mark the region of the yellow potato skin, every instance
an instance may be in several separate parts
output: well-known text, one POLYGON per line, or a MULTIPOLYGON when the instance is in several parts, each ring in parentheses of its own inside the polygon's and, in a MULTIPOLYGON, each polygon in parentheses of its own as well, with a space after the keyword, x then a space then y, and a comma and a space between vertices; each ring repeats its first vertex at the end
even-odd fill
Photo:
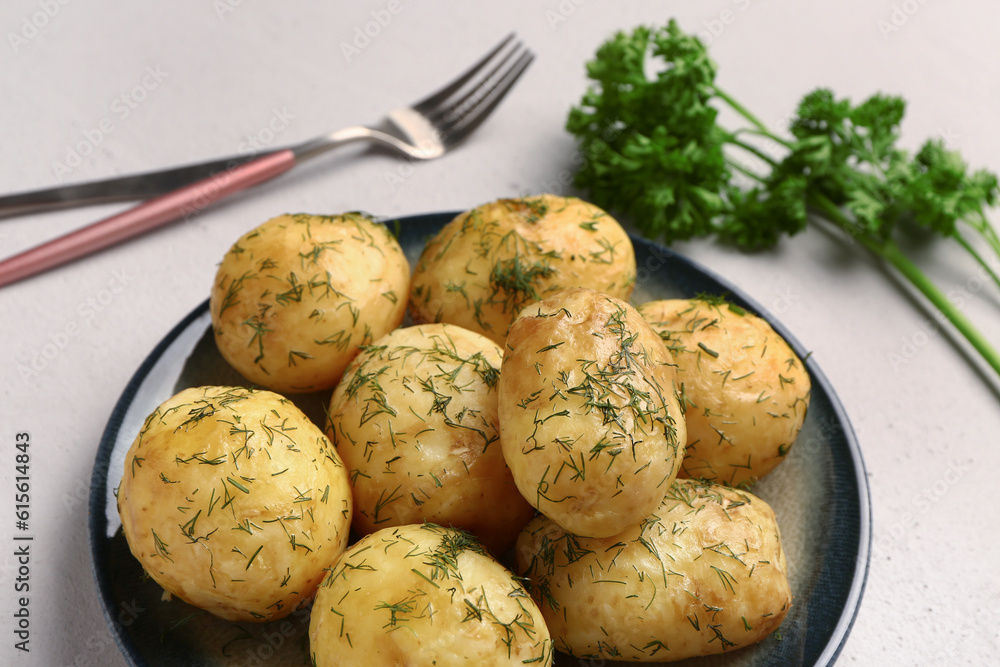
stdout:
POLYGON ((792 603, 778 526, 772 508, 752 494, 709 482, 677 479, 657 510, 639 524, 613 537, 598 539, 573 536, 542 515, 527 525, 516 545, 516 571, 528 579, 558 650, 580 658, 621 660, 637 662, 666 662, 730 651, 758 642, 779 627, 792 603))
POLYGON ((502 348, 486 337, 452 324, 426 324, 398 329, 365 348, 352 363, 331 397, 326 431, 349 471, 354 493, 354 528, 363 535, 386 527, 427 521, 462 528, 475 534, 494 554, 501 554, 512 546, 519 532, 535 512, 519 493, 504 459, 499 440, 497 385, 502 357, 502 348))
POLYGON ((429 523, 380 529, 351 546, 332 568, 321 585, 311 612, 309 637, 314 667, 350 666, 373 667, 405 665, 434 665, 438 667, 551 665, 554 653, 550 636, 537 606, 514 575, 486 553, 472 535, 429 523))
POLYGON ((636 273, 635 255, 629 235, 613 217, 594 205, 577 198, 546 195, 493 201, 463 213, 442 228, 426 245, 415 268, 411 286, 410 309, 415 322, 446 322, 479 332, 502 344, 512 321, 522 308, 566 287, 591 287, 627 301, 633 291, 636 273))
POLYGON ((523 310, 510 329, 500 375, 499 398, 500 434, 504 455, 520 491, 533 506, 572 533, 595 537, 614 535, 645 518, 658 505, 678 472, 687 433, 675 388, 675 372, 668 349, 635 309, 620 299, 585 288, 565 290, 523 310))
POLYGON ((731 485, 750 484, 770 473, 788 454, 804 422, 810 399, 811 381, 803 363, 782 337, 764 319, 719 299, 680 299, 648 302, 640 305, 638 310, 661 336, 674 356, 685 405, 688 439, 680 476, 707 479, 731 485))
POLYGON ((385 226, 358 212, 332 216, 293 214, 274 217, 240 238, 221 260, 211 292, 210 307, 215 341, 222 356, 250 382, 281 393, 299 393, 332 388, 359 348, 399 326, 405 314, 409 282, 409 265, 399 244, 385 226))
POLYGON ((123 531, 130 548, 147 573, 169 593, 225 619, 262 622, 278 619, 309 603, 326 570, 346 548, 353 505, 347 473, 330 441, 287 399, 268 391, 231 387, 187 388, 165 402, 149 416, 127 453, 117 500, 123 531))

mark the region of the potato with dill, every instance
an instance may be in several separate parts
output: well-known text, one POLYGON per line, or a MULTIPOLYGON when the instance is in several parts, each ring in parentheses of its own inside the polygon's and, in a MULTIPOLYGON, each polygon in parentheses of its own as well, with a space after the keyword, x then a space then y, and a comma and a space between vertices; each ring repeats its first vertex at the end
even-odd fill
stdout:
POLYGON ((658 506, 679 468, 687 433, 675 388, 675 373, 668 349, 635 309, 623 301, 589 289, 581 288, 563 291, 523 310, 511 327, 502 364, 499 388, 500 436, 504 454, 520 491, 536 508, 570 532, 597 537, 611 536, 638 522, 658 506))
POLYGON ((327 431, 351 476, 355 502, 354 527, 363 534, 389 526, 427 521, 464 528, 474 534, 498 555, 511 547, 521 528, 535 512, 519 493, 503 457, 498 435, 497 386, 502 355, 500 347, 484 336, 451 324, 427 324, 398 329, 365 348, 354 360, 330 399, 327 431))
POLYGON ((361 665, 368 667, 407 665, 466 666, 535 665, 546 667, 552 664, 553 646, 539 609, 516 576, 491 557, 469 533, 428 523, 380 529, 351 546, 330 570, 319 589, 310 618, 310 651, 314 666, 361 665))
POLYGON ((731 651, 760 641, 780 626, 792 603, 778 526, 771 506, 747 492, 700 480, 677 479, 657 509, 642 522, 617 535, 605 538, 575 537, 542 515, 527 525, 516 546, 516 571, 524 576, 541 609, 558 650, 580 658, 622 660, 636 662, 664 662, 731 651))
POLYGON ((731 485, 751 483, 763 477, 784 460, 802 427, 810 400, 811 381, 802 361, 783 338, 764 320, 721 298, 707 296, 702 298, 661 300, 641 304, 638 310, 659 333, 673 353, 685 407, 688 436, 681 476, 707 479, 731 485))
POLYGON ((215 341, 223 357, 249 381, 281 393, 298 393, 332 388, 359 348, 400 325, 405 313, 409 283, 409 265, 399 244, 386 227, 359 212, 332 216, 300 214, 276 216, 240 238, 222 258, 211 293, 210 306, 215 341))
POLYGON ((149 576, 169 593, 225 619, 262 622, 278 619, 309 603, 326 570, 346 548, 351 520, 352 502, 348 476, 331 442, 287 399, 269 391, 210 386, 183 390, 159 406, 147 419, 127 453, 117 500, 123 531, 132 552, 149 576))
POLYGON ((635 285, 636 267, 632 241, 618 222, 600 208, 576 198, 545 194, 534 197, 503 199, 466 211, 447 224, 426 245, 414 270, 410 298, 411 312, 416 322, 446 322, 479 332, 502 344, 513 319, 523 307, 567 287, 591 287, 627 301, 635 285))

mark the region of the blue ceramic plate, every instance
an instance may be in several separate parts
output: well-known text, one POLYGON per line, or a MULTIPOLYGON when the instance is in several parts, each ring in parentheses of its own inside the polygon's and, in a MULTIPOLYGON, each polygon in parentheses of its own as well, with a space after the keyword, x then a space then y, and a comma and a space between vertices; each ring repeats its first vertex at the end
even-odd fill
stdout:
MULTIPOLYGON (((835 661, 855 619, 868 571, 871 541, 869 494, 861 453, 846 414, 820 368, 791 333, 733 285, 679 255, 642 239, 634 238, 639 276, 633 302, 692 296, 701 293, 720 294, 768 320, 805 361, 812 378, 811 402, 803 431, 785 462, 753 489, 771 504, 778 516, 795 601, 779 632, 756 645, 724 654, 669 664, 694 667, 783 665, 830 665, 835 661)), ((245 382, 219 355, 211 335, 207 300, 176 326, 150 354, 125 389, 110 418, 95 458, 90 499, 90 536, 94 570, 106 618, 124 656, 135 666, 237 665, 246 666, 309 665, 307 640, 308 616, 305 612, 263 626, 221 620, 175 599, 163 600, 163 590, 144 574, 121 533, 114 494, 122 474, 124 455, 149 412, 182 388, 210 384, 241 384, 245 382)), ((400 241, 413 264, 426 239, 456 214, 440 213, 400 219, 400 241)), ((304 411, 322 425, 326 393, 294 397, 304 411)), ((556 664, 571 664, 576 661, 561 655, 556 664)))

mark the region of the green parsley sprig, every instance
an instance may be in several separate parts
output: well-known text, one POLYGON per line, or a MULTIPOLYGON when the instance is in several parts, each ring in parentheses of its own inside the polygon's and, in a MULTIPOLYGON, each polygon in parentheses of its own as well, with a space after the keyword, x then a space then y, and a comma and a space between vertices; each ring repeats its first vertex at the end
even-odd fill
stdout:
POLYGON ((877 94, 856 105, 821 87, 801 99, 786 136, 775 133, 715 82, 717 68, 704 45, 672 21, 660 28, 641 26, 629 33, 619 32, 602 45, 586 69, 593 83, 570 113, 566 124, 584 153, 574 181, 598 206, 625 214, 644 235, 669 242, 711 235, 749 250, 773 246, 781 237, 802 231, 812 219, 825 219, 895 268, 937 308, 1000 375, 1000 354, 945 294, 903 253, 897 241, 903 235, 929 231, 957 242, 999 287, 1000 238, 985 213, 1000 195, 997 176, 984 170, 970 171, 962 156, 939 139, 930 139, 913 155, 897 146, 906 103, 899 97, 877 94), (720 107, 733 110, 744 124, 731 130, 717 122, 720 107), (991 260, 976 248, 984 246, 991 260))

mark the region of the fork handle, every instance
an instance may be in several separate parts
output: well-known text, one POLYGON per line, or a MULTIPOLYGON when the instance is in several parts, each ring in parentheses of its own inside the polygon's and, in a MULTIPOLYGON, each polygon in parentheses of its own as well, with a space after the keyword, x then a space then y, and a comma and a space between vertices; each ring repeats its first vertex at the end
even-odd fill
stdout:
POLYGON ((284 149, 258 158, 147 201, 137 206, 50 241, 0 262, 0 287, 9 284, 139 235, 185 216, 196 214, 213 203, 286 172, 296 165, 296 157, 292 150, 284 149))

